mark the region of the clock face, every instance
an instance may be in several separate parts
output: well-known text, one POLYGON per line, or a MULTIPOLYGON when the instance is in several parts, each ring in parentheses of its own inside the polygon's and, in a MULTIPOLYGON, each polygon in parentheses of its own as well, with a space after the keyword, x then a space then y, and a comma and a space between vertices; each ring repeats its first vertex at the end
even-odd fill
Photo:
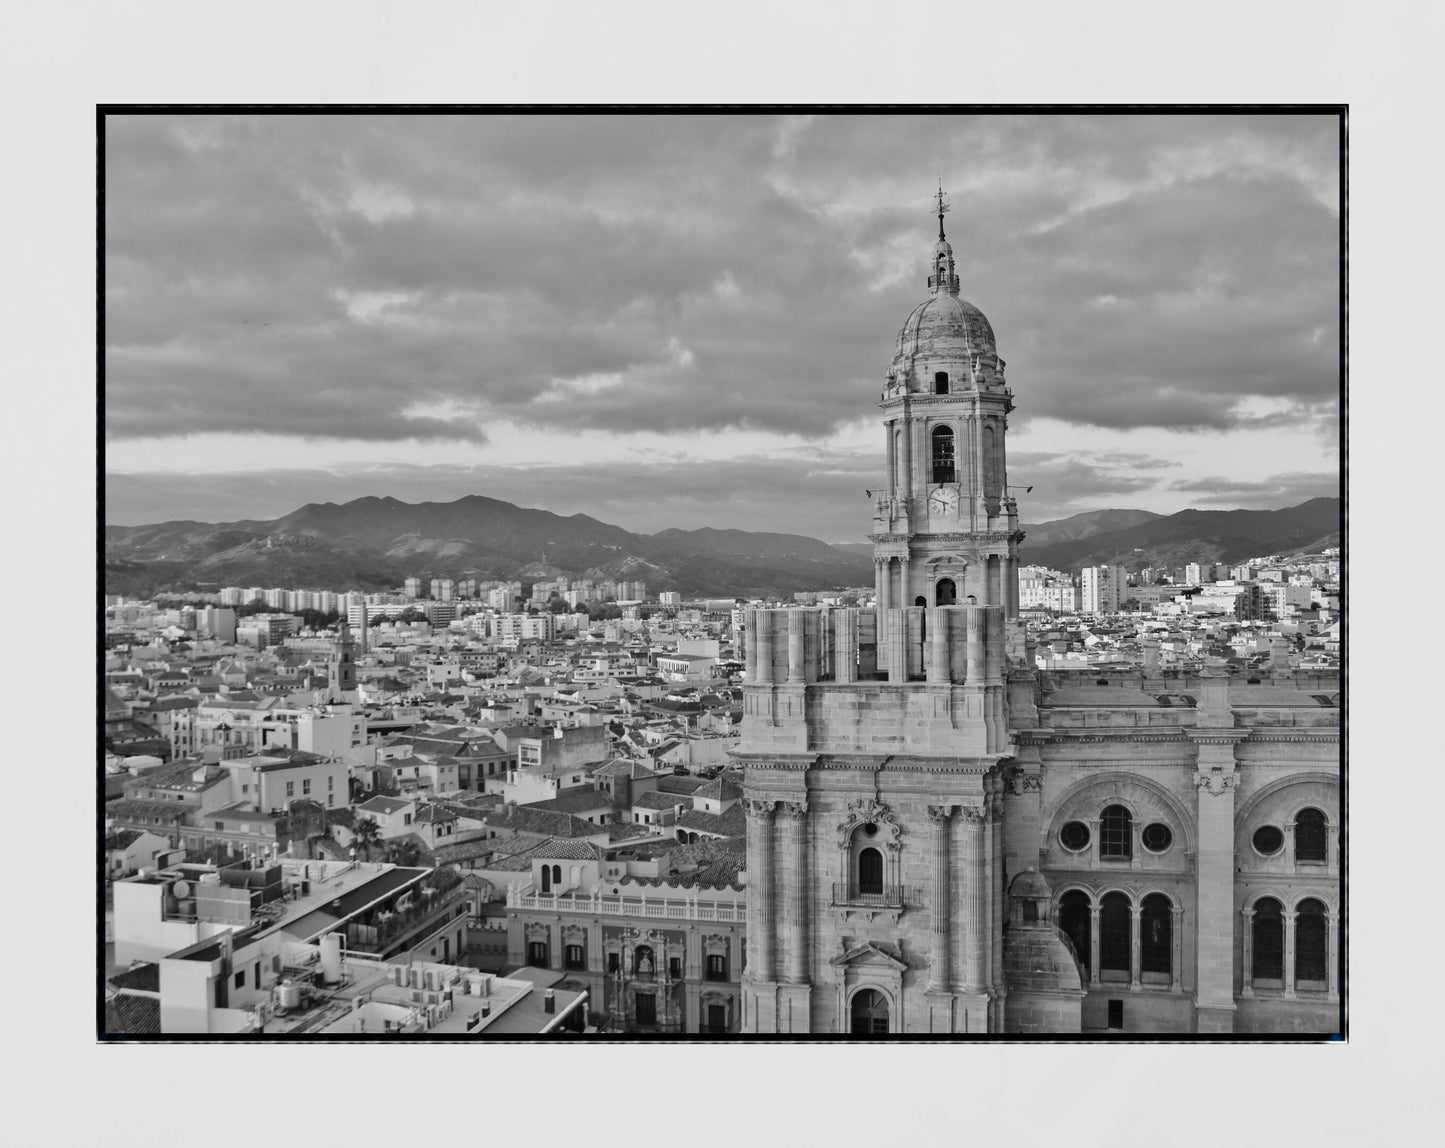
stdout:
POLYGON ((945 487, 934 491, 929 498, 929 510, 932 515, 947 516, 956 515, 959 503, 959 495, 956 489, 945 487))

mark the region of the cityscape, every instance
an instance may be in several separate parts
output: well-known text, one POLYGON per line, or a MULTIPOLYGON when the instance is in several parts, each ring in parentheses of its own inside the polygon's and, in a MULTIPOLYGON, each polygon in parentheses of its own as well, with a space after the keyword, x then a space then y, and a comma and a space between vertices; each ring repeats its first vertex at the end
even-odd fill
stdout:
MULTIPOLYGON (((856 463, 832 439, 808 465, 841 476, 837 489, 796 486, 821 507, 782 518, 782 488, 755 515, 644 520, 641 500, 524 507, 506 485, 418 487, 412 501, 357 479, 349 491, 289 486, 244 505, 233 493, 161 521, 187 492, 161 474, 117 473, 127 520, 105 522, 101 762, 102 1040, 198 1035, 239 1039, 837 1038, 1338 1038, 1347 996, 1347 847, 1341 749, 1345 582, 1339 498, 1300 462, 1238 481, 1180 463, 1117 449, 1131 416, 1121 409, 1092 458, 1043 450, 1031 405, 1031 364, 971 273, 955 222, 973 209, 943 181, 900 211, 906 307, 873 313, 864 379, 828 417, 859 426, 856 463)), ((1290 416, 1278 390, 1214 428, 1220 436, 1278 435, 1278 458, 1338 447, 1337 379, 1310 377, 1290 416)), ((1303 317, 1305 355, 1335 316, 1303 317)), ((382 220, 407 214, 384 196, 357 208, 382 220)), ((1185 403, 1137 430, 1167 436, 1185 403)), ((580 402, 625 383, 574 386, 580 402)), ((197 470, 197 500, 223 483, 197 470)), ((437 399, 412 422, 450 418, 437 399)), ((685 380, 693 351, 668 352, 685 380)))

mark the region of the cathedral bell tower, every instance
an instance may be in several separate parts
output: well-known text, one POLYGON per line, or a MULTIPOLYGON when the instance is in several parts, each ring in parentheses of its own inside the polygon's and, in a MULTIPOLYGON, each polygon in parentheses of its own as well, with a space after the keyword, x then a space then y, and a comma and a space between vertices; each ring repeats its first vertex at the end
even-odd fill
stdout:
POLYGON ((1016 619, 1019 530, 1016 504, 1008 493, 1005 440, 1008 416, 1014 407, 990 323, 978 308, 961 298, 953 250, 945 235, 943 218, 948 209, 941 188, 937 196, 938 234, 927 279, 930 295, 911 312, 899 333, 879 404, 884 413, 887 487, 873 492, 876 595, 880 612, 916 606, 998 605, 1009 620, 1016 619))
POLYGON ((747 820, 747 952, 742 984, 742 1029, 751 1033, 978 1033, 1004 1030, 1005 774, 1011 764, 1009 689, 1029 674, 1016 610, 1017 511, 1008 493, 1003 439, 1011 401, 989 323, 978 309, 959 298, 959 276, 942 226, 946 204, 937 196, 939 228, 927 279, 930 296, 910 314, 899 336, 882 395, 889 484, 875 497, 873 532, 878 578, 876 609, 755 609, 745 614, 744 714, 735 762, 743 768, 747 820))

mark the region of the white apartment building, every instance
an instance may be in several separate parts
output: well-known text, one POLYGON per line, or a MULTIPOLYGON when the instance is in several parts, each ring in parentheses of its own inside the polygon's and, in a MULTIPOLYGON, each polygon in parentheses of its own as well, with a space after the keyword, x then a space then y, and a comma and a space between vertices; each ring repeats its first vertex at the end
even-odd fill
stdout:
POLYGON ((1081 572, 1080 610, 1087 613, 1117 612, 1122 593, 1127 583, 1127 571, 1122 565, 1086 567, 1081 572))

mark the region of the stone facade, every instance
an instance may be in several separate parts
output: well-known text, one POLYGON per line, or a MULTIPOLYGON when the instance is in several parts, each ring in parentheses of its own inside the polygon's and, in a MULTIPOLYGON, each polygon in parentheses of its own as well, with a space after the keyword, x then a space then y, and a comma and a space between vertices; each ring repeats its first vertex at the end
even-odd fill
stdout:
POLYGON ((1339 1027, 1340 805, 1338 681, 1276 669, 1268 682, 1209 671, 1187 678, 1157 668, 1041 673, 1018 615, 1018 511, 1008 491, 1004 437, 1012 401, 987 319, 963 300, 941 220, 925 302, 905 322, 883 392, 889 488, 874 494, 877 609, 752 609, 744 618, 746 661, 742 737, 734 758, 744 770, 747 817, 747 966, 742 981, 742 1031, 750 1033, 1336 1032, 1339 1027))

